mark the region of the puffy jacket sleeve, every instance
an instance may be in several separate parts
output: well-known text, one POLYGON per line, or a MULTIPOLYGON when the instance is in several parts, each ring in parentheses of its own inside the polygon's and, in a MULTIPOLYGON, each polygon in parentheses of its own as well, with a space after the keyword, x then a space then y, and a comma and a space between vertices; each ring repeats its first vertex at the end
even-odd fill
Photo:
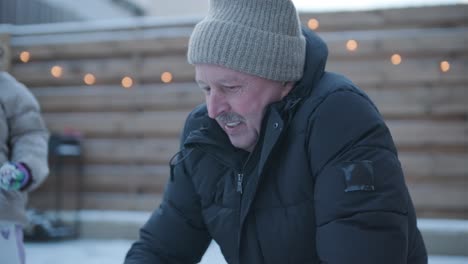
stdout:
MULTIPOLYGON (((164 193, 164 197, 160 206, 141 229, 139 240, 133 244, 126 257, 125 264, 195 263, 198 263, 205 252, 211 240, 211 238, 205 226, 201 213, 201 207, 199 198, 196 192, 187 167, 187 159, 191 153, 190 150, 181 150, 171 161, 171 176, 164 193)), ((182 138, 186 136, 187 123, 182 138)))
POLYGON ((8 144, 11 148, 9 160, 12 162, 20 162, 26 164, 32 175, 32 181, 27 190, 32 190, 39 186, 45 179, 49 172, 48 163, 48 142, 49 134, 40 113, 40 108, 38 102, 28 89, 9 75, 1 72, 4 76, 2 83, 2 97, 3 105, 9 131, 8 144))
POLYGON ((348 263, 379 263, 383 264, 406 263, 408 239, 408 207, 409 197, 402 171, 390 133, 377 110, 366 96, 353 91, 338 91, 326 97, 317 109, 310 127, 309 150, 311 165, 315 179, 316 237, 318 255, 322 262, 331 264, 348 263))

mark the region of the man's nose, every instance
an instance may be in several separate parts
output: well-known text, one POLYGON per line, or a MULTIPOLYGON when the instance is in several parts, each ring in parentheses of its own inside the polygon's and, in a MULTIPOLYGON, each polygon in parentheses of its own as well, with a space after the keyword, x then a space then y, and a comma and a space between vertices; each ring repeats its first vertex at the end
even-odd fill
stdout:
POLYGON ((218 116, 224 112, 227 112, 229 107, 226 100, 225 95, 213 89, 212 89, 211 93, 207 96, 206 101, 208 112, 209 117, 213 119, 214 119, 218 116))

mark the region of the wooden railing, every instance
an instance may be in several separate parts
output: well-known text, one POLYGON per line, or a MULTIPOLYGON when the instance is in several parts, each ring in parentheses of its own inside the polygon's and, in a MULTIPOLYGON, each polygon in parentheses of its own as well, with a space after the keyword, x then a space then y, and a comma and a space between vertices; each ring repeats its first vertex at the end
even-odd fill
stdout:
MULTIPOLYGON (((17 78, 28 86, 40 102, 47 125, 51 131, 78 130, 84 135, 84 146, 83 207, 90 209, 151 210, 156 207, 168 177, 168 160, 177 151, 179 132, 189 110, 204 100, 194 81, 194 67, 186 63, 186 51, 188 38, 197 19, 136 19, 104 24, 100 22, 91 23, 12 27, 0 34, 9 50, 8 69, 17 78), (134 80, 131 88, 125 90, 120 83, 126 75, 134 80), (92 85, 85 85, 83 79, 85 74, 93 74, 95 79, 92 85), (25 64, 19 58, 23 51, 29 52, 30 58, 25 64), (170 73, 173 77, 168 83, 162 82, 162 73, 170 73), (62 71, 55 78, 50 71, 55 65, 62 71)), ((319 26, 316 30, 328 44, 330 52, 327 70, 345 74, 366 91, 375 102, 386 119, 397 145, 408 183, 419 217, 468 217, 468 72, 467 68, 468 48, 468 5, 447 6, 336 13, 305 13, 300 16, 306 26, 311 19, 317 19, 319 26), (357 48, 352 52, 345 47, 349 40, 356 40, 357 48), (400 64, 393 65, 390 58, 397 53, 401 58, 400 64), (448 71, 441 70, 441 64, 444 60, 449 66, 448 71)), ((54 178, 52 174, 49 179, 31 198, 31 206, 50 208, 54 178)), ((67 186, 65 191, 72 191, 74 186, 67 186)), ((65 178, 74 173, 70 170, 65 178)))

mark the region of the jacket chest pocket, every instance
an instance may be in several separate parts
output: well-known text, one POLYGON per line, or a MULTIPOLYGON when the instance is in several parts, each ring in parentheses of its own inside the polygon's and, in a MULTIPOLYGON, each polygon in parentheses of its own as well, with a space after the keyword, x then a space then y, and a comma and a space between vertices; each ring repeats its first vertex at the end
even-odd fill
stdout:
POLYGON ((236 192, 235 185, 235 180, 232 175, 229 175, 233 173, 224 173, 224 174, 213 180, 211 182, 207 181, 200 185, 198 192, 200 196, 201 200, 201 205, 203 210, 207 209, 210 207, 215 207, 236 209, 239 207, 240 197, 239 193, 236 192))
POLYGON ((237 245, 239 230, 239 218, 240 195, 236 192, 234 183, 229 178, 229 176, 223 176, 215 183, 210 185, 211 188, 200 192, 202 207, 202 213, 205 224, 211 236, 220 246, 222 252, 227 261, 230 262, 237 256, 237 245))
POLYGON ((313 200, 306 200, 296 204, 287 207, 265 208, 255 210, 256 225, 260 247, 264 253, 266 263, 315 263, 318 259, 315 247, 315 220, 313 200))
POLYGON ((225 171, 225 173, 220 173, 218 178, 212 180, 206 179, 200 186, 198 192, 200 197, 202 212, 205 223, 212 234, 215 235, 217 226, 224 225, 226 221, 231 221, 235 220, 238 221, 239 217, 233 217, 232 214, 238 214, 241 196, 236 192, 234 179, 232 175, 229 171, 225 171))

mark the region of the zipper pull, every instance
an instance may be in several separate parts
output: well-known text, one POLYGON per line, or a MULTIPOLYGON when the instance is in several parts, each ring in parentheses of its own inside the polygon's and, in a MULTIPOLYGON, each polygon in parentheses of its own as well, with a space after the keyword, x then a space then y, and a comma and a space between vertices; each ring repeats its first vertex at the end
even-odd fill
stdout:
POLYGON ((238 191, 241 195, 243 191, 242 189, 242 185, 243 177, 244 175, 241 173, 240 172, 237 176, 237 193, 238 191))

